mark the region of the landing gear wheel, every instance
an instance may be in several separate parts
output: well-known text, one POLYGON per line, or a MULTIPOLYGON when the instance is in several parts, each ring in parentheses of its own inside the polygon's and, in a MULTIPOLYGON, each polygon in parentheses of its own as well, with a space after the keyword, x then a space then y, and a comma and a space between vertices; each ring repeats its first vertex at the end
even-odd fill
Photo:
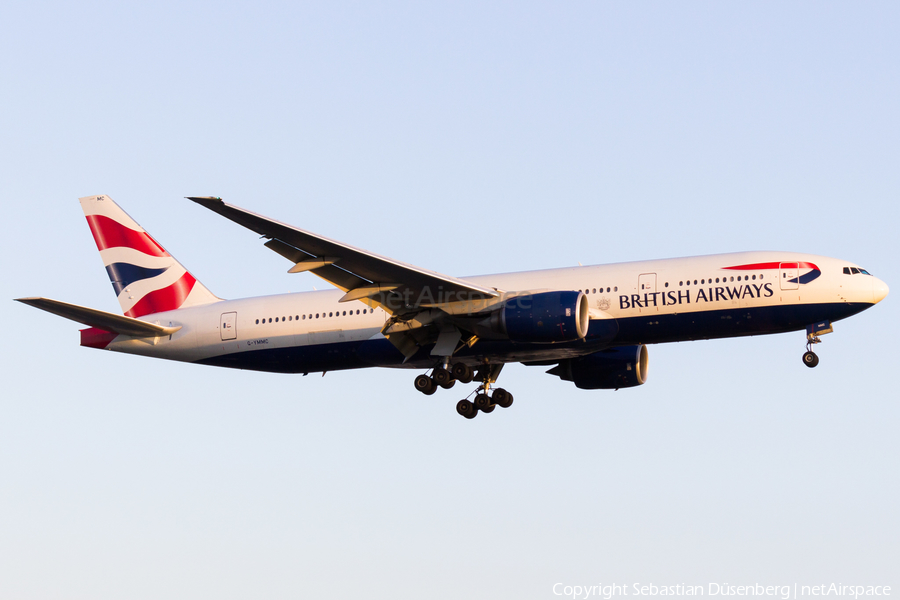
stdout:
POLYGON ((474 373, 471 368, 463 363, 456 363, 452 368, 452 374, 454 378, 464 384, 470 383, 474 378, 474 373))
POLYGON ((817 366, 819 362, 819 358, 813 351, 808 351, 803 354, 803 363, 808 367, 813 368, 817 366))
POLYGON ((435 393, 436 387, 434 380, 432 378, 423 374, 416 377, 414 383, 416 389, 426 395, 431 395, 435 393))
POLYGON ((491 397, 484 393, 480 393, 476 395, 474 403, 475 407, 482 412, 489 413, 493 411, 495 407, 495 405, 492 401, 491 397))
POLYGON ((513 402, 513 398, 512 394, 505 390, 506 389, 498 388, 493 391, 493 395, 492 397, 493 403, 503 408, 507 408, 511 406, 513 402))
POLYGON ((447 370, 441 367, 436 367, 433 372, 432 377, 435 383, 445 389, 449 389, 454 385, 455 381, 451 373, 447 370))
POLYGON ((465 399, 458 402, 456 407, 458 414, 468 419, 474 418, 478 413, 478 409, 468 400, 465 399))

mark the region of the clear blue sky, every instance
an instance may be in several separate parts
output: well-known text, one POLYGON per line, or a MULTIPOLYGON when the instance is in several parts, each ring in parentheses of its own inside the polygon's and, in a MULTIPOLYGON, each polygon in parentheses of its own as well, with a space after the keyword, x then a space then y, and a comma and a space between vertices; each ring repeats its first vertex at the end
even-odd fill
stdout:
POLYGON ((3 252, 0 429, 0 598, 553 598, 553 583, 862 583, 900 586, 900 445, 897 391, 898 198, 900 190, 900 9, 895 2, 524 3, 10 2, 0 5, 0 194, 7 213, 0 225, 3 252), (76 325, 11 301, 13 297, 41 295, 108 310, 119 310, 76 198, 109 193, 216 294, 229 298, 327 287, 311 275, 286 275, 288 264, 248 232, 182 198, 206 194, 403 261, 457 275, 760 249, 803 250, 858 262, 893 287, 883 304, 837 326, 818 349, 822 364, 813 371, 802 366, 803 334, 650 347, 649 383, 619 392, 582 392, 535 367, 508 366, 500 382, 517 396, 515 406, 468 422, 454 413, 458 389, 426 398, 414 391, 411 372, 367 370, 306 377, 269 375, 170 363, 79 348, 76 325))

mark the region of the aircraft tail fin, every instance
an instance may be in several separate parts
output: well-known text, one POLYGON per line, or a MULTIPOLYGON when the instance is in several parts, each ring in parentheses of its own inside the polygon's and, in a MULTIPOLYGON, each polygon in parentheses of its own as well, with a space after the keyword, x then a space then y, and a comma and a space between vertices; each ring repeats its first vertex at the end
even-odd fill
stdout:
POLYGON ((173 257, 107 195, 83 197, 79 199, 103 262, 124 314, 136 318, 151 314, 215 302, 221 300, 198 281, 173 257))

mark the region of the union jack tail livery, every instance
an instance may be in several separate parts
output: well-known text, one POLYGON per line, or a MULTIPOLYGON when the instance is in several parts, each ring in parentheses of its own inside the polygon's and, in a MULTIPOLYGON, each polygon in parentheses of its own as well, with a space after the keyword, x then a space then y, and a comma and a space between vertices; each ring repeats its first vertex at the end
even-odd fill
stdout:
POLYGON ((107 195, 83 197, 79 199, 96 244, 124 314, 136 318, 151 314, 215 302, 220 300, 198 281, 173 257, 107 195))

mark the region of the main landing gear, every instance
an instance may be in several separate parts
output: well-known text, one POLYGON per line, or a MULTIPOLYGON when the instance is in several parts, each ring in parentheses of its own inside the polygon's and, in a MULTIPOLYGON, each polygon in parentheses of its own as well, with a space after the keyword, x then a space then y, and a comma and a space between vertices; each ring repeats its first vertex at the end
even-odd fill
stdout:
POLYGON ((434 368, 430 376, 422 374, 415 378, 415 388, 426 395, 432 395, 439 386, 449 390, 458 381, 464 384, 468 384, 477 378, 481 383, 474 393, 474 400, 464 399, 458 402, 456 408, 458 413, 468 419, 474 418, 479 412, 490 413, 498 406, 502 408, 507 408, 513 404, 513 395, 502 388, 496 388, 491 391, 491 384, 495 383, 503 364, 496 365, 486 364, 478 368, 477 372, 463 363, 456 363, 451 368, 446 364, 434 368))
POLYGON ((476 390, 475 394, 474 402, 467 399, 460 400, 457 404, 457 412, 462 416, 468 419, 474 418, 479 412, 490 413, 498 406, 502 408, 507 408, 511 406, 513 402, 513 398, 512 394, 501 388, 494 389, 492 395, 488 395, 489 389, 484 384, 476 390))

